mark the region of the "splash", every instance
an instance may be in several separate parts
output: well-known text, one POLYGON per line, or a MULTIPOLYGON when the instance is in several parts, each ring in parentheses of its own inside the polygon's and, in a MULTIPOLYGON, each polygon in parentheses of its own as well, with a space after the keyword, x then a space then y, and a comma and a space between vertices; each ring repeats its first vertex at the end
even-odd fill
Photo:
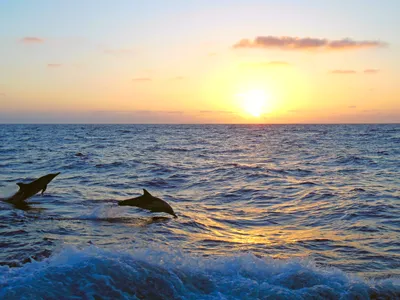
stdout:
POLYGON ((338 299, 343 297, 364 299, 373 298, 393 298, 400 297, 400 279, 389 279, 377 281, 366 281, 359 278, 350 276, 337 269, 320 269, 313 262, 305 260, 279 260, 260 258, 250 254, 226 257, 199 257, 186 255, 178 251, 169 251, 150 249, 137 249, 132 252, 122 251, 110 251, 91 246, 83 249, 72 247, 63 248, 60 252, 41 262, 34 261, 19 268, 0 267, 0 299, 37 298, 69 298, 78 297, 92 299, 176 299, 180 298, 191 299, 294 299, 323 298, 338 299))

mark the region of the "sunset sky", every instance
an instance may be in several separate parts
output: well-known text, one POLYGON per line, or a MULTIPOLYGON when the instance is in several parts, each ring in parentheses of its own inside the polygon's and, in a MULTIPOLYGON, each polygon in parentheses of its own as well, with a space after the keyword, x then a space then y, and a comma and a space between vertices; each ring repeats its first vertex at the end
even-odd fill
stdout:
POLYGON ((275 1, 261 0, 179 1, 175 0, 117 1, 12 1, 0 0, 0 123, 376 123, 400 122, 400 1, 344 0, 275 1))

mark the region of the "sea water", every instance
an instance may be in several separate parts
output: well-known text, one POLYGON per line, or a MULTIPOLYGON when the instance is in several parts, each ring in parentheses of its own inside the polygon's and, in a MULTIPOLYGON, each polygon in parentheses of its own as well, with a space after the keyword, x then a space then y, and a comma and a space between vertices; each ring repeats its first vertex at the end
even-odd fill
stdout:
POLYGON ((38 195, 28 200, 29 205, 21 209, 4 202, 0 202, 0 299, 79 299, 339 299, 400 298, 400 125, 0 125, 0 197, 10 196, 18 190, 17 182, 29 182, 48 173, 62 172, 48 186, 43 196, 38 195), (132 207, 119 207, 117 201, 142 195, 143 188, 169 203, 178 216, 177 220, 163 213, 154 214, 132 207))

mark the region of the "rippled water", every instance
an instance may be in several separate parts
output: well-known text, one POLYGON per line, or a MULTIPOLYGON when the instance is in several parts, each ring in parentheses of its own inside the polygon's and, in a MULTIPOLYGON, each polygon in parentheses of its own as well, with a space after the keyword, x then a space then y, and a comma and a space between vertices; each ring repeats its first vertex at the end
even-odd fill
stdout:
POLYGON ((191 298, 216 299, 329 297, 334 298, 356 295, 362 298, 385 296, 391 298, 400 297, 400 125, 0 125, 0 198, 17 192, 16 181, 28 182, 48 173, 61 172, 49 185, 44 195, 31 198, 28 207, 22 210, 2 201, 0 206, 0 298, 18 298, 22 295, 40 296, 41 287, 45 286, 49 297, 125 298, 180 299, 191 298), (174 220, 167 215, 150 213, 131 207, 117 207, 117 201, 140 195, 143 188, 171 204, 179 218, 174 220))

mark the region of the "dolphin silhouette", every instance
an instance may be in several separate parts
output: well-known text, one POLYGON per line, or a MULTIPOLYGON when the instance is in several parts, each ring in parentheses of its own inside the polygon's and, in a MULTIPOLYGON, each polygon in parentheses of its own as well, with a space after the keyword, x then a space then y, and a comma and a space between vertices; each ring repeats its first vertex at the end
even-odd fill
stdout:
POLYGON ((177 216, 174 212, 171 206, 166 202, 158 198, 153 196, 145 189, 143 189, 143 195, 133 198, 121 201, 118 202, 118 205, 123 206, 134 206, 151 211, 152 212, 164 212, 172 215, 176 218, 178 217, 177 216))
POLYGON ((19 204, 24 203, 24 201, 38 193, 39 191, 43 191, 41 192, 42 196, 47 187, 47 184, 51 182, 56 176, 60 174, 60 171, 59 173, 55 173, 46 175, 39 178, 30 183, 20 183, 22 182, 17 183, 20 189, 12 196, 8 198, 1 200, 15 204, 19 204))

